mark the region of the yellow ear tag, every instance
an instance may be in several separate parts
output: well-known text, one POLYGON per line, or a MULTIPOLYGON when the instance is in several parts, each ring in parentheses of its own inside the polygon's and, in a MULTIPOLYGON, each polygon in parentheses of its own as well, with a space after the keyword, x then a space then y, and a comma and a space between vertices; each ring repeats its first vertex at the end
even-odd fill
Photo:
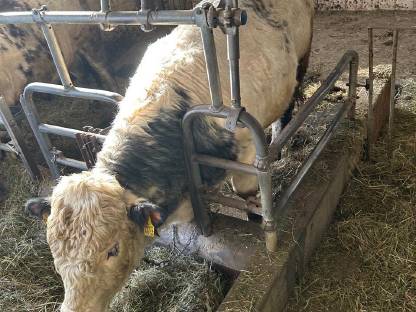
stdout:
POLYGON ((144 235, 148 237, 154 237, 155 235, 155 228, 150 217, 151 216, 149 216, 146 223, 144 227, 144 235))

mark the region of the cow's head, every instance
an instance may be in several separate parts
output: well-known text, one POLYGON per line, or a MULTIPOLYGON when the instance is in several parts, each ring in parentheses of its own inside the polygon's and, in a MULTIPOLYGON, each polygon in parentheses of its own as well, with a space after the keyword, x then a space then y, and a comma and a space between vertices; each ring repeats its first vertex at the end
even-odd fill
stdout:
POLYGON ((30 200, 25 207, 29 214, 45 218, 47 215, 47 238, 54 260, 55 268, 62 278, 65 290, 65 297, 60 311, 67 312, 101 312, 107 310, 112 298, 121 287, 132 271, 143 252, 144 242, 143 226, 149 216, 155 225, 162 222, 161 210, 149 203, 139 199, 123 188, 111 175, 97 172, 85 172, 63 177, 53 191, 52 196, 48 199, 30 200))

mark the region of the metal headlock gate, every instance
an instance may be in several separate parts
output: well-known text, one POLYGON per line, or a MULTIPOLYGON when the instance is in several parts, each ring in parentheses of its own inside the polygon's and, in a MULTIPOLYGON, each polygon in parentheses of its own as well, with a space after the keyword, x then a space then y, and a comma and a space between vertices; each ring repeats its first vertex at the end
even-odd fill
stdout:
POLYGON ((21 160, 26 170, 30 176, 34 180, 40 178, 40 172, 33 158, 31 157, 23 138, 23 136, 18 126, 16 121, 13 117, 11 112, 4 98, 0 96, 0 128, 3 127, 7 132, 11 140, 7 143, 0 142, 0 152, 3 151, 12 153, 18 156, 21 160))
MULTIPOLYGON (((349 87, 348 100, 341 105, 334 119, 317 145, 283 196, 278 209, 282 209, 309 169, 321 153, 345 113, 350 110, 349 116, 353 119, 355 106, 358 63, 358 54, 354 51, 348 51, 328 78, 302 108, 277 139, 268 147, 264 131, 258 121, 241 107, 239 69, 239 27, 246 24, 247 19, 246 12, 238 7, 238 0, 229 0, 203 1, 192 10, 168 10, 156 11, 149 8, 148 1, 141 0, 141 11, 111 11, 109 0, 101 0, 101 11, 49 11, 44 7, 27 12, 12 12, 0 13, 0 24, 39 24, 47 42, 62 84, 30 83, 24 90, 21 100, 21 104, 53 177, 59 177, 58 164, 87 170, 87 163, 67 158, 52 147, 47 134, 51 134, 74 138, 81 135, 96 137, 98 141, 103 141, 105 136, 43 123, 39 119, 32 96, 36 92, 52 94, 61 96, 95 100, 117 104, 123 98, 119 94, 101 90, 78 88, 73 85, 51 24, 98 24, 105 30, 110 30, 119 25, 141 25, 142 30, 151 32, 153 25, 195 25, 200 28, 204 51, 212 104, 194 106, 188 110, 182 121, 186 162, 191 199, 196 221, 205 236, 211 235, 211 222, 209 213, 204 204, 203 188, 199 165, 205 165, 257 175, 261 198, 260 212, 262 217, 267 249, 274 252, 277 248, 276 212, 272 205, 272 196, 271 175, 269 169, 270 162, 274 160, 287 142, 317 105, 331 90, 343 72, 349 67, 349 87), (256 150, 256 158, 252 165, 196 153, 192 132, 192 120, 201 115, 226 119, 225 127, 232 132, 237 127, 247 127, 251 132, 256 150), (228 107, 223 104, 220 79, 213 30, 220 26, 226 34, 230 78, 231 102, 228 107)), ((216 196, 214 200, 227 203, 237 209, 250 210, 247 206, 226 197, 216 196)))

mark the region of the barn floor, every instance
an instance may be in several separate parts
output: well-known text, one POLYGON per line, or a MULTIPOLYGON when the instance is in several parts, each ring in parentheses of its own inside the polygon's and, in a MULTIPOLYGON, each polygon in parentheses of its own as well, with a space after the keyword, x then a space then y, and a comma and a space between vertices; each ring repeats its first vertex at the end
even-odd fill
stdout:
MULTIPOLYGON (((373 161, 360 163, 341 200, 332 224, 310 263, 309 270, 299 283, 287 307, 287 312, 304 311, 416 311, 416 244, 415 218, 416 172, 416 58, 412 54, 416 47, 415 31, 408 31, 400 35, 399 48, 398 79, 400 95, 397 100, 393 159, 386 157, 386 142, 382 138, 375 144, 373 161)), ((319 14, 316 20, 312 51, 310 72, 325 77, 346 49, 356 49, 360 54, 360 73, 363 81, 366 76, 368 69, 367 25, 391 25, 410 26, 415 19, 416 13, 411 12, 383 12, 359 13, 332 12, 319 14)), ((389 64, 391 56, 392 33, 387 31, 377 31, 375 38, 375 64, 389 64)), ((362 90, 361 95, 365 97, 366 92, 362 90)))
MULTIPOLYGON (((342 200, 334 221, 310 265, 310 271, 300 283, 286 311, 416 311, 415 240, 414 208, 416 155, 416 81, 408 77, 416 74, 416 60, 410 53, 416 49, 415 33, 400 36, 398 77, 402 79, 402 94, 398 101, 397 127, 395 153, 390 166, 384 152, 385 145, 383 141, 379 142, 375 152, 377 163, 361 163, 342 200)), ((52 261, 43 237, 39 232, 44 228, 21 216, 20 207, 25 199, 36 191, 22 174, 21 168, 12 161, 0 164, 0 181, 9 191, 5 205, 0 207, 3 243, 10 244, 10 249, 0 248, 1 271, 0 280, 0 304, 11 311, 55 311, 63 293, 59 280, 52 267, 52 261), (32 281, 21 275, 27 272, 34 273, 39 266, 43 271, 42 276, 31 275, 32 281), (20 226, 31 226, 26 230, 20 226)), ((405 12, 340 13, 339 12, 317 14, 309 75, 314 79, 324 79, 346 49, 356 49, 361 55, 361 78, 366 77, 367 37, 366 25, 398 22, 402 25, 410 25, 416 14, 405 12)), ((389 64, 392 34, 386 31, 379 31, 375 42, 376 64, 389 64)), ((3 188, 0 184, 0 202, 3 188)))

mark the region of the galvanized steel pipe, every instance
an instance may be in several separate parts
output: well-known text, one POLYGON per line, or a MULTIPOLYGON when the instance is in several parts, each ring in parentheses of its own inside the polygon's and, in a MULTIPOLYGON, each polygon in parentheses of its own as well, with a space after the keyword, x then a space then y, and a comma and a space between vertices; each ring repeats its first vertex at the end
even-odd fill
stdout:
POLYGON ((90 11, 46 11, 41 14, 33 13, 39 11, 16 12, 0 12, 0 24, 30 24, 37 23, 60 24, 100 24, 123 25, 143 25, 147 24, 156 25, 177 25, 184 24, 191 25, 195 24, 194 10, 170 10, 145 12, 135 11, 116 11, 112 12, 90 11))

